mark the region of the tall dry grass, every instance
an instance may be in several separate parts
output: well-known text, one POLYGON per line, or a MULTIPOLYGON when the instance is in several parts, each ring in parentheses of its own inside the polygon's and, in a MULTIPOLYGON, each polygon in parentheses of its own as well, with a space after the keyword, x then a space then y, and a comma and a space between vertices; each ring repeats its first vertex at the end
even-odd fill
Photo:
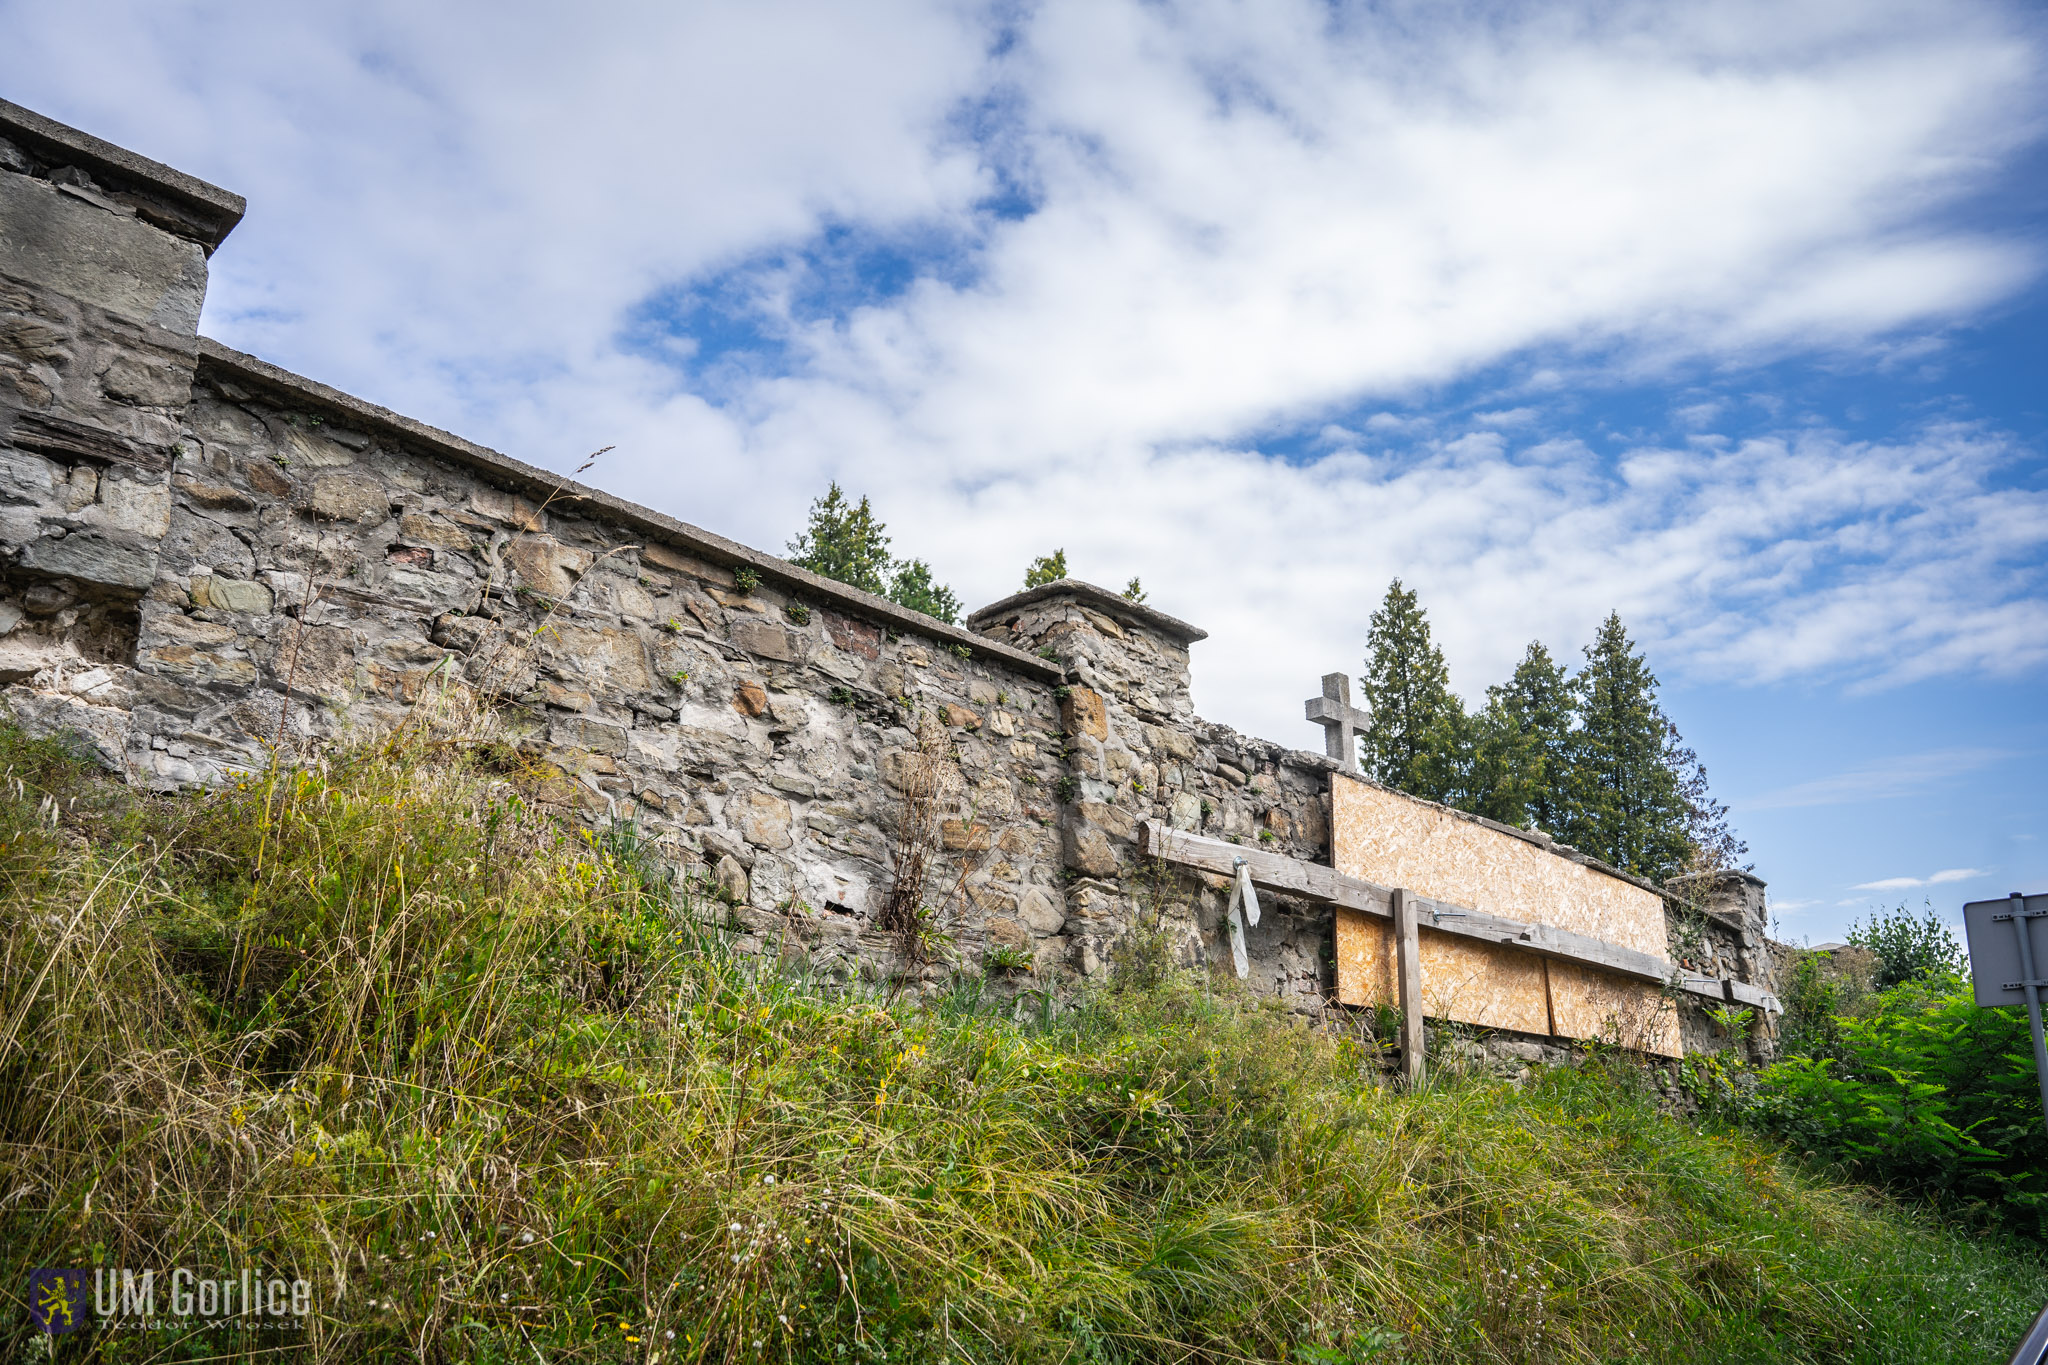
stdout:
POLYGON ((1991 1359, 2048 1292, 2042 1265, 2022 1251, 1929 1228, 1866 1196, 1809 1182, 1754 1138, 1697 1130, 1662 1113, 1627 1068, 1558 1068, 1521 1086, 1457 1076, 1411 1094, 1382 1090, 1373 1054, 1186 976, 1022 1010, 963 981, 934 1008, 827 986, 726 950, 715 903, 676 883, 632 828, 574 829, 535 807, 517 757, 472 716, 424 716, 405 730, 196 796, 144 798, 99 779, 55 745, 0 728, 0 1284, 11 1296, 0 1349, 11 1360, 41 1349, 19 1302, 31 1266, 282 1267, 315 1279, 318 1310, 301 1334, 255 1336, 225 1325, 64 1339, 69 1358, 636 1361, 1928 1361, 1991 1359))

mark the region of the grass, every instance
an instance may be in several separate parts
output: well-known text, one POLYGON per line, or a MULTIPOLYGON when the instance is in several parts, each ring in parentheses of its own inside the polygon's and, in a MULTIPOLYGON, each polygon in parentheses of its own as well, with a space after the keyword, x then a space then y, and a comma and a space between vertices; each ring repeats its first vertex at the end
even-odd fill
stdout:
POLYGON ((997 1001, 972 980, 923 1008, 730 952, 692 888, 674 885, 632 830, 576 831, 535 810, 511 751, 431 727, 356 745, 223 791, 143 797, 98 778, 58 746, 0 729, 0 1321, 0 1356, 43 1358, 22 1299, 33 1266, 285 1267, 314 1281, 315 1314, 300 1333, 245 1334, 223 1324, 58 1338, 56 1359, 193 1360, 285 1355, 334 1360, 991 1362, 1972 1361, 2002 1359, 2048 1292, 2048 1264, 2025 1244, 1960 1234, 1914 1210, 1798 1170, 1762 1139, 1670 1117, 1633 1065, 1611 1057, 1537 1072, 1523 1084, 1453 1073, 1412 1094, 1387 1088, 1374 1053, 1206 982, 1172 976, 1057 1007, 1044 995, 997 1001))

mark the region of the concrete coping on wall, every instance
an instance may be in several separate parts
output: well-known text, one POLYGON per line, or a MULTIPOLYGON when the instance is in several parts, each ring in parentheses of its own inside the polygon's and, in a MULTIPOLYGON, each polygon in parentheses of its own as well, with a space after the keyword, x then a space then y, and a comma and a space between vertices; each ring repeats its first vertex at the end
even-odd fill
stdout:
POLYGON ((912 634, 996 660, 1014 670, 1055 685, 1066 677, 1061 665, 808 571, 787 561, 476 444, 202 337, 200 341, 200 373, 269 393, 293 405, 323 410, 366 428, 402 440, 434 456, 471 469, 503 488, 568 503, 578 512, 720 564, 751 569, 765 581, 900 633, 912 634))
POLYGON ((209 255, 245 215, 246 202, 243 197, 0 98, 0 135, 53 169, 72 165, 104 179, 103 190, 140 196, 141 202, 133 205, 138 215, 167 231, 199 243, 209 255))
POLYGON ((1023 590, 973 612, 965 619, 970 628, 976 628, 1006 614, 1054 597, 1071 598, 1129 624, 1134 624, 1164 636, 1183 646, 1208 638, 1207 632, 1172 616, 1085 581, 1065 578, 1023 590))

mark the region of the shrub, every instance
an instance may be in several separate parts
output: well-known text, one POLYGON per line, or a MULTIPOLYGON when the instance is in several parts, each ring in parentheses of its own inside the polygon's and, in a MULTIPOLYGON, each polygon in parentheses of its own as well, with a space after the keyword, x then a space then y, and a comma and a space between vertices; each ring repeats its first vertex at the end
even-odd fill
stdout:
MULTIPOLYGON (((1976 1007, 1968 984, 1955 975, 1914 979, 1872 997, 1860 1014, 1829 1017, 1826 1029, 1803 1023, 1804 1054, 1794 1054, 1763 1070, 1754 1115, 1802 1150, 1843 1164, 1857 1175, 1898 1191, 1933 1198, 2048 1241, 2048 1130, 2044 1130, 2025 1011, 1976 1007)), ((1824 999, 1827 986, 1809 988, 1824 999)))
POLYGON ((1925 977, 1937 977, 1966 970, 1967 960, 1953 933, 1928 903, 1925 914, 1915 917, 1902 904, 1893 910, 1873 915, 1868 923, 1852 927, 1847 941, 1876 954, 1878 962, 1874 985, 1880 990, 1925 977))

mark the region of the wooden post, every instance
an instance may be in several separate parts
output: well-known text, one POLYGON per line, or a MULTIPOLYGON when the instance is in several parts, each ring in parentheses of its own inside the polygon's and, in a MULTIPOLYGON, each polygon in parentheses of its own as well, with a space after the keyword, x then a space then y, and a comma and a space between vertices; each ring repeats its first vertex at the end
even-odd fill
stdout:
POLYGON ((1415 897, 1408 890, 1396 888, 1391 894, 1399 1005, 1402 1012, 1401 1036, 1403 1077, 1410 1084, 1419 1084, 1425 1078, 1425 1046, 1418 916, 1415 897))

